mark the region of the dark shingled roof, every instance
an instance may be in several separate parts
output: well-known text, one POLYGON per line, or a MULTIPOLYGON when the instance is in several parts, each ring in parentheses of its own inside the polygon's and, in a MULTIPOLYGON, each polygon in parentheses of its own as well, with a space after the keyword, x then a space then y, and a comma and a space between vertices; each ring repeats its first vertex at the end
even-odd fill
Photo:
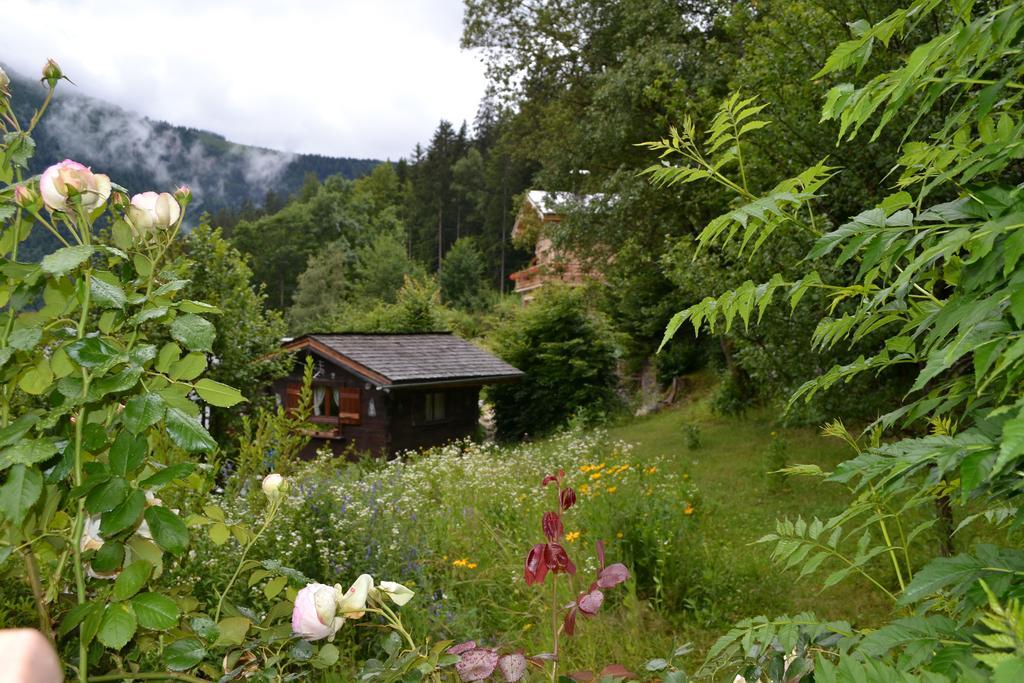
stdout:
POLYGON ((448 333, 392 334, 305 334, 286 345, 291 347, 306 338, 318 342, 339 354, 387 378, 393 384, 399 384, 480 378, 507 380, 524 376, 523 372, 462 338, 448 333))

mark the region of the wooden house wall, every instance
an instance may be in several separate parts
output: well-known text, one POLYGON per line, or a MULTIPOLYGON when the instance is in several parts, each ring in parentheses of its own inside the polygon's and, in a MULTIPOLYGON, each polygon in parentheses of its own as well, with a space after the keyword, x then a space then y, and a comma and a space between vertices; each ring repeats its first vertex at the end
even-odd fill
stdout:
MULTIPOLYGON (((440 445, 474 435, 479 421, 479 386, 445 388, 435 387, 419 387, 378 389, 350 372, 312 353, 319 373, 314 379, 314 386, 359 388, 360 392, 360 424, 310 422, 317 434, 302 453, 304 458, 312 458, 320 448, 327 446, 336 454, 369 452, 374 455, 391 455, 404 451, 440 445), (423 418, 427 394, 444 393, 445 414, 443 419, 429 422, 423 418), (369 401, 374 400, 375 416, 369 417, 369 401)), ((274 390, 284 402, 288 385, 301 385, 306 354, 299 353, 292 374, 275 383, 274 390)))

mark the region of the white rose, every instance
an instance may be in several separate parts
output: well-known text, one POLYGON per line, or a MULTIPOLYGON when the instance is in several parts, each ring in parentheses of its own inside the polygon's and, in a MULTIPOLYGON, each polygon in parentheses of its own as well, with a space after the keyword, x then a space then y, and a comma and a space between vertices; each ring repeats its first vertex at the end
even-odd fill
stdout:
POLYGON ((128 220, 140 234, 156 228, 166 228, 176 223, 181 216, 181 208, 177 200, 169 193, 144 192, 133 196, 127 214, 128 220))
POLYGON ((46 206, 52 211, 67 211, 67 199, 71 193, 77 193, 80 197, 83 209, 90 212, 102 206, 111 194, 111 183, 106 175, 93 173, 90 169, 79 163, 66 158, 65 160, 46 169, 40 177, 40 193, 46 206))

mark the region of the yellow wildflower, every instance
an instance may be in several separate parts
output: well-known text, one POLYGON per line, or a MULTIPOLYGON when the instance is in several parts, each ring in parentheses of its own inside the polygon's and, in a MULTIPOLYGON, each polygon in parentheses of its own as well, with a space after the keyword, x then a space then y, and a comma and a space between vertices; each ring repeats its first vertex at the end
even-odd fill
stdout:
POLYGON ((685 480, 688 480, 689 478, 689 474, 685 473, 684 473, 682 478, 685 480))
POLYGON ((694 507, 691 504, 687 503, 685 509, 684 507, 683 513, 686 515, 692 515, 694 511, 694 507))
POLYGON ((478 565, 474 562, 472 562, 465 565, 470 569, 476 569, 478 565))
POLYGON ((533 623, 526 623, 522 628, 523 632, 529 630, 533 627, 533 623))
POLYGON ((648 474, 653 474, 657 472, 657 466, 653 466, 649 468, 644 471, 648 474))
POLYGON ((590 479, 593 480, 599 479, 602 475, 602 473, 600 472, 596 472, 590 475, 590 479))
POLYGON ((579 531, 572 531, 574 532, 569 532, 565 534, 565 540, 570 543, 575 541, 580 538, 581 532, 579 531))
POLYGON ((616 486, 612 486, 607 488, 607 493, 612 494, 616 493, 617 488, 616 486))
POLYGON ((616 536, 618 539, 622 539, 624 535, 623 532, 619 531, 621 532, 617 532, 616 536))
POLYGON ((591 465, 581 465, 579 469, 581 473, 585 473, 589 472, 592 468, 591 465))
POLYGON ((583 494, 589 494, 590 490, 590 488, 589 484, 583 483, 579 488, 580 492, 583 494))

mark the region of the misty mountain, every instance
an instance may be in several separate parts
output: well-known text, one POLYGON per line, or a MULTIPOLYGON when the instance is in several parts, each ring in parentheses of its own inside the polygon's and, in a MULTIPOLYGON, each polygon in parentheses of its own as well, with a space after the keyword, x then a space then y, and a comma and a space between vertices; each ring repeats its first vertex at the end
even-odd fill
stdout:
MULTIPOLYGON (((320 179, 339 174, 351 179, 368 173, 380 161, 368 159, 343 158, 306 154, 293 154, 231 142, 216 133, 155 121, 107 102, 79 93, 74 85, 62 81, 45 116, 33 135, 37 147, 31 169, 34 174, 65 158, 71 158, 105 174, 134 193, 148 190, 171 191, 183 182, 192 188, 194 200, 188 211, 193 224, 202 211, 215 212, 220 209, 237 209, 247 202, 260 206, 271 190, 280 198, 289 196, 300 188, 307 173, 313 173, 320 179)), ((20 75, 3 65, 11 79, 12 105, 20 120, 27 122, 44 100, 46 89, 38 80, 20 75)))

